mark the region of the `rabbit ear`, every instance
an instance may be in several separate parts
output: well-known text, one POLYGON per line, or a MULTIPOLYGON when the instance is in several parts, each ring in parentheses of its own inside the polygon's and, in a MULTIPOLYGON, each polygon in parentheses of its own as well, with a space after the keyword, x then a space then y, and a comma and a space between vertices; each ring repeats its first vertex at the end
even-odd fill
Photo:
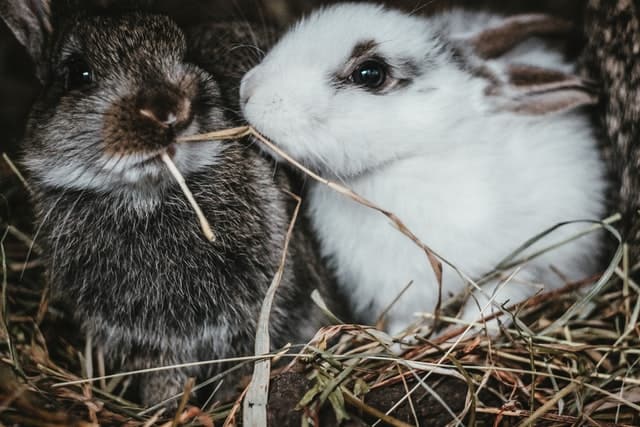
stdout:
POLYGON ((490 84, 485 93, 500 110, 536 115, 562 112, 586 105, 593 105, 599 101, 594 85, 587 81, 576 76, 560 71, 529 64, 527 58, 508 57, 507 53, 530 38, 550 36, 567 36, 573 32, 574 27, 570 22, 549 15, 539 14, 523 14, 507 18, 478 32, 456 37, 468 55, 469 65, 479 75, 488 79, 490 84), (518 59, 526 61, 517 64, 518 59))
POLYGON ((472 48, 475 54, 482 59, 492 59, 501 56, 509 51, 519 44, 532 37, 547 36, 566 35, 572 31, 574 27, 571 23, 562 19, 548 15, 542 14, 524 14, 512 16, 503 20, 495 26, 491 26, 479 32, 464 36, 460 38, 465 40, 472 48))
POLYGON ((564 112, 581 106, 597 104, 599 100, 596 85, 589 81, 576 76, 557 71, 529 65, 512 64, 507 65, 501 78, 492 80, 495 82, 486 90, 487 97, 495 97, 499 110, 535 115, 564 112))
POLYGON ((50 16, 50 0, 2 0, 0 3, 0 16, 19 42, 26 48, 28 53, 36 64, 36 71, 39 79, 43 81, 45 77, 46 63, 44 56, 45 43, 52 30, 50 16))

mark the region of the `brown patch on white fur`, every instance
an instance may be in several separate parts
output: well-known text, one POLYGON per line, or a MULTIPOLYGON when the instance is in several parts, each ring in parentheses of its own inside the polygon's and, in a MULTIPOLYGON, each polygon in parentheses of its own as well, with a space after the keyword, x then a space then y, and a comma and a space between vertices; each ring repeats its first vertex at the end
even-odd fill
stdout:
POLYGON ((533 93, 528 93, 519 98, 506 109, 513 112, 531 115, 541 115, 565 112, 584 105, 594 105, 598 100, 588 96, 582 91, 575 89, 568 89, 568 90, 533 93))
POLYGON ((520 97, 523 101, 515 103, 513 111, 536 115, 541 114, 556 113, 570 110, 581 106, 597 104, 599 99, 590 82, 575 76, 557 71, 528 65, 510 65, 507 70, 507 76, 510 84, 518 90, 525 90, 520 97))
POLYGON ((573 28, 572 24, 562 19, 542 14, 528 14, 524 15, 519 15, 506 19, 498 26, 492 27, 477 34, 470 39, 472 45, 476 54, 483 59, 490 59, 498 57, 506 53, 520 43, 531 37, 537 36, 564 35, 570 32, 573 28))
POLYGON ((579 77, 558 71, 534 66, 519 64, 512 64, 507 67, 503 82, 487 68, 483 70, 488 74, 490 83, 485 90, 485 95, 498 98, 506 98, 507 102, 501 104, 498 109, 504 111, 510 111, 523 114, 540 115, 563 112, 583 106, 598 104, 599 98, 592 83, 579 77))
POLYGON ((536 87, 541 86, 546 86, 552 84, 562 83, 574 81, 577 83, 582 82, 579 78, 565 74, 565 73, 555 70, 534 66, 515 64, 509 66, 507 73, 510 83, 516 86, 536 87))
POLYGON ((358 59, 363 57, 368 56, 373 52, 374 52, 378 45, 374 40, 369 40, 360 43, 355 46, 350 56, 353 59, 358 59))
POLYGON ((342 70, 341 70, 335 75, 336 79, 340 81, 348 78, 348 77, 358 65, 358 64, 362 62, 364 58, 368 58, 375 54, 376 49, 378 45, 374 40, 367 40, 359 43, 354 47, 347 62, 345 64, 342 70))

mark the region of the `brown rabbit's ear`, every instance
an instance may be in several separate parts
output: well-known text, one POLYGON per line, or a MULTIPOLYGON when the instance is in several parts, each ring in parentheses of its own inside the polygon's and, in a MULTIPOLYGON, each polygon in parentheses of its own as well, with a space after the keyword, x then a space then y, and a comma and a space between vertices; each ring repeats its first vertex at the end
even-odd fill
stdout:
POLYGON ((511 64, 506 67, 502 82, 495 81, 493 85, 489 86, 486 92, 488 97, 496 97, 497 102, 500 110, 535 115, 539 115, 564 112, 581 106, 598 104, 599 99, 595 84, 579 77, 558 71, 527 65, 511 64))
POLYGON ((464 38, 471 45, 472 49, 477 56, 483 59, 492 59, 501 56, 529 38, 549 36, 566 35, 574 30, 574 26, 568 21, 548 15, 542 14, 524 14, 513 16, 505 19, 496 25, 487 28, 464 38))
POLYGON ((45 66, 44 50, 46 41, 52 30, 50 14, 50 0, 2 0, 0 3, 0 16, 17 39, 26 49, 36 66, 37 77, 42 81, 44 80, 46 67, 45 66))

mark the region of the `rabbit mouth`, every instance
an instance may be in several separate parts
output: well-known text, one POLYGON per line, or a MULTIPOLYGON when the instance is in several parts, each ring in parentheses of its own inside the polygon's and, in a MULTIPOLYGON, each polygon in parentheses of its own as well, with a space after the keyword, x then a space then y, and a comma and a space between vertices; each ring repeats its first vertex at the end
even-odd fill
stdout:
POLYGON ((146 168, 150 166, 160 166, 163 164, 162 155, 167 154, 172 160, 176 155, 177 149, 175 144, 171 144, 164 149, 151 153, 143 155, 144 159, 133 164, 133 168, 146 168))
POLYGON ((106 154, 104 161, 100 168, 99 174, 105 177, 109 184, 118 187, 122 185, 145 186, 155 186, 169 181, 171 177, 171 172, 167 162, 171 161, 179 169, 181 173, 187 175, 198 172, 215 165, 218 161, 221 148, 213 144, 178 147, 176 141, 166 145, 146 148, 115 155, 106 154))

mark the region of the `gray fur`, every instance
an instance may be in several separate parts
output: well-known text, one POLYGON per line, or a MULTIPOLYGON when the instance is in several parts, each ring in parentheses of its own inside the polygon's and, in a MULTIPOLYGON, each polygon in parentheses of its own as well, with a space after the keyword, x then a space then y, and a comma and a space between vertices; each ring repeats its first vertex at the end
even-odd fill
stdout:
MULTIPOLYGON (((27 127, 24 158, 34 190, 38 222, 37 241, 45 247, 49 279, 56 296, 68 302, 78 322, 98 346, 104 347, 111 370, 131 370, 253 354, 256 323, 264 296, 278 266, 293 205, 285 190, 291 190, 291 181, 252 149, 237 142, 202 143, 178 148, 186 153, 178 165, 219 239, 214 244, 205 240, 192 210, 170 174, 157 165, 140 167, 134 180, 117 171, 127 153, 162 149, 167 144, 161 131, 136 113, 141 93, 176 93, 167 102, 189 95, 194 116, 178 134, 207 132, 232 125, 233 116, 218 81, 205 71, 184 61, 187 45, 182 32, 169 18, 142 12, 121 14, 75 10, 70 14, 54 15, 51 42, 44 51, 51 71, 43 91, 33 107, 27 127), (81 53, 95 73, 95 85, 76 90, 65 90, 65 59, 81 53), (109 149, 117 150, 108 160, 103 157, 109 149)), ((303 217, 299 220, 290 249, 287 268, 273 307, 270 326, 274 348, 291 343, 304 343, 326 320, 309 298, 315 288, 334 306, 333 281, 320 262, 303 217)), ((208 368, 166 371, 140 378, 142 402, 149 406, 180 392, 188 376, 207 377, 229 367, 216 365, 208 368)), ((226 380, 222 397, 235 389, 238 373, 226 380)))
POLYGON ((197 63, 217 78, 220 85, 221 93, 225 106, 231 109, 232 113, 242 120, 238 96, 241 79, 248 71, 261 61, 268 50, 278 40, 278 34, 276 30, 268 26, 262 26, 258 28, 248 22, 239 22, 232 25, 225 23, 212 22, 191 27, 187 31, 189 50, 188 58, 197 63), (224 61, 219 60, 224 57, 224 61))

